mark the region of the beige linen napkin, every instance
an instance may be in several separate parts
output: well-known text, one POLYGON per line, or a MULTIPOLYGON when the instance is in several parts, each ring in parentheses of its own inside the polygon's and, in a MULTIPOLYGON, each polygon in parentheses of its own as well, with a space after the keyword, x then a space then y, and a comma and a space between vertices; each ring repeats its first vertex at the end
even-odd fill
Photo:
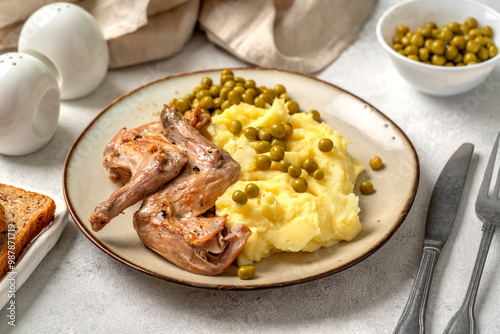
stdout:
MULTIPOLYGON (((93 15, 100 27, 108 43, 110 54, 110 68, 122 67, 168 57, 181 50, 192 34, 197 21, 200 4, 200 0, 82 0, 65 1, 72 2, 84 8, 93 15)), ((0 53, 15 51, 17 47, 17 43, 23 23, 35 10, 44 5, 58 1, 54 0, 1 0, 0 5, 0 53)))
POLYGON ((137 64, 168 57, 180 51, 191 36, 194 30, 197 20, 199 9, 199 0, 159 0, 155 1, 149 1, 147 23, 134 31, 130 33, 121 33, 115 38, 108 38, 108 43, 110 55, 110 68, 122 67, 137 64))
MULTIPOLYGON (((99 24, 108 43, 110 52, 110 68, 128 66, 171 56, 182 49, 191 36, 198 22, 211 41, 246 62, 260 66, 282 68, 309 73, 316 72, 329 64, 348 46, 354 41, 358 33, 372 13, 376 0, 171 0, 69 0, 90 12, 99 24)), ((1 0, 0 5, 0 53, 16 50, 19 33, 25 19, 39 7, 56 0, 1 0)))
POLYGON ((328 65, 347 47, 355 40, 360 30, 372 13, 377 0, 251 0, 204 0, 198 21, 211 41, 238 57, 250 63, 261 66, 282 68, 309 73, 317 71, 328 65))

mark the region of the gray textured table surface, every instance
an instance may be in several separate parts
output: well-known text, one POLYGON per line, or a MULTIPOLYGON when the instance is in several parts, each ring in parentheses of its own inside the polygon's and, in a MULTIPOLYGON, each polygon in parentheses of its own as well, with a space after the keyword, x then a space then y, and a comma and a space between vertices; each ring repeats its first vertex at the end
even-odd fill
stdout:
MULTIPOLYGON (((412 141, 419 155, 421 171, 420 185, 414 205, 405 222, 389 242, 367 259, 347 270, 329 277, 306 284, 268 291, 234 292, 208 291, 171 284, 137 272, 117 262, 93 245, 70 220, 58 242, 17 293, 16 328, 9 327, 6 309, 1 310, 0 332, 35 333, 164 333, 227 333, 390 333, 399 319, 414 280, 420 258, 427 206, 435 180, 448 157, 465 141, 475 144, 475 153, 458 218, 438 264, 430 295, 426 326, 429 333, 441 333, 449 319, 461 304, 467 287, 481 236, 481 224, 474 214, 474 202, 494 137, 500 129, 500 70, 498 66, 484 84, 477 89, 454 97, 438 98, 425 95, 408 86, 394 70, 388 57, 376 41, 375 25, 382 12, 396 1, 380 0, 374 15, 355 42, 334 62, 315 76, 350 91, 375 106, 400 126, 412 141)), ((208 42, 203 33, 196 33, 182 52, 168 59, 110 72, 98 90, 85 98, 62 103, 59 128, 50 143, 40 151, 25 157, 0 157, 1 180, 54 193, 62 197, 62 170, 65 157, 71 145, 92 119, 112 100, 142 84, 157 78, 185 71, 247 65, 208 42)), ((493 240, 480 287, 476 306, 478 326, 482 333, 500 333, 500 240, 497 235, 493 240)), ((489 5, 500 11, 500 3, 494 0, 483 0, 489 5)))

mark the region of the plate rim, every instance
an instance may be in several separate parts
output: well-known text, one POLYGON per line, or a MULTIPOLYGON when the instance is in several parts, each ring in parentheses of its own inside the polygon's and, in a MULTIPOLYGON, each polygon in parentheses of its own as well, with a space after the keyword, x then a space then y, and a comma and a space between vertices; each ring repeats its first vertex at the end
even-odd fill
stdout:
POLYGON ((405 220, 414 202, 418 189, 420 177, 420 166, 418 154, 412 142, 403 130, 380 110, 358 96, 334 84, 309 74, 290 70, 266 67, 248 66, 240 66, 238 67, 227 67, 206 69, 177 73, 159 78, 141 85, 120 96, 111 102, 98 114, 92 120, 73 143, 66 156, 64 163, 62 177, 62 187, 65 204, 72 219, 78 228, 89 240, 106 254, 118 262, 138 271, 161 280, 189 287, 218 290, 237 290, 242 291, 271 289, 302 284, 317 280, 345 270, 359 263, 375 253, 395 234, 405 220), (415 177, 412 182, 411 195, 406 202, 398 220, 391 231, 384 236, 380 241, 362 255, 339 267, 319 274, 299 279, 260 285, 244 284, 240 285, 224 284, 217 285, 201 283, 199 284, 161 275, 130 262, 111 251, 90 233, 80 220, 74 210, 68 194, 67 181, 68 166, 76 147, 96 121, 101 117, 111 108, 120 101, 140 90, 157 83, 175 78, 193 75, 199 75, 204 73, 220 71, 224 69, 230 69, 234 71, 243 70, 253 70, 265 72, 280 72, 305 77, 332 87, 355 98, 376 112, 386 120, 401 137, 405 139, 415 160, 415 177))

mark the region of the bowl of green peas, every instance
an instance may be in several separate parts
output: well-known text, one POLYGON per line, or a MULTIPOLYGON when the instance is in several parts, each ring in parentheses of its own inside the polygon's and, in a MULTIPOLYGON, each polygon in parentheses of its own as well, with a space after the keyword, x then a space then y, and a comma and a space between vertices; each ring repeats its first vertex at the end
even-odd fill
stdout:
POLYGON ((486 79, 500 59, 497 44, 500 48, 500 14, 492 8, 472 0, 415 0, 399 3, 391 7, 382 15, 377 24, 376 31, 378 41, 388 53, 397 71, 408 83, 424 93, 439 96, 449 96, 459 94, 473 89, 486 79))

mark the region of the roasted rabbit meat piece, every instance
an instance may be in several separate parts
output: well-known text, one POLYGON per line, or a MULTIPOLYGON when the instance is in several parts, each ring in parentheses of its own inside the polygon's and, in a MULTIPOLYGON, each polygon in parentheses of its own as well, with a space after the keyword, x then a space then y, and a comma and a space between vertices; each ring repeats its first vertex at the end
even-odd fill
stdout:
POLYGON ((160 122, 153 122, 137 128, 128 129, 124 128, 118 132, 109 144, 105 147, 103 165, 107 170, 111 181, 124 184, 123 186, 112 193, 109 199, 98 205, 89 218, 93 231, 99 231, 112 219, 129 207, 138 202, 177 176, 188 161, 188 155, 169 142, 163 133, 163 128, 160 122))
POLYGON ((165 138, 188 154, 189 160, 181 174, 171 181, 163 188, 147 197, 142 206, 134 215, 134 226, 140 238, 145 245, 180 267, 195 273, 207 275, 216 275, 224 271, 234 260, 245 244, 252 231, 244 225, 236 225, 229 231, 226 225, 227 216, 215 216, 209 213, 218 197, 223 194, 227 187, 236 181, 240 171, 240 166, 227 152, 219 148, 203 136, 173 109, 165 106, 161 115, 165 138))

